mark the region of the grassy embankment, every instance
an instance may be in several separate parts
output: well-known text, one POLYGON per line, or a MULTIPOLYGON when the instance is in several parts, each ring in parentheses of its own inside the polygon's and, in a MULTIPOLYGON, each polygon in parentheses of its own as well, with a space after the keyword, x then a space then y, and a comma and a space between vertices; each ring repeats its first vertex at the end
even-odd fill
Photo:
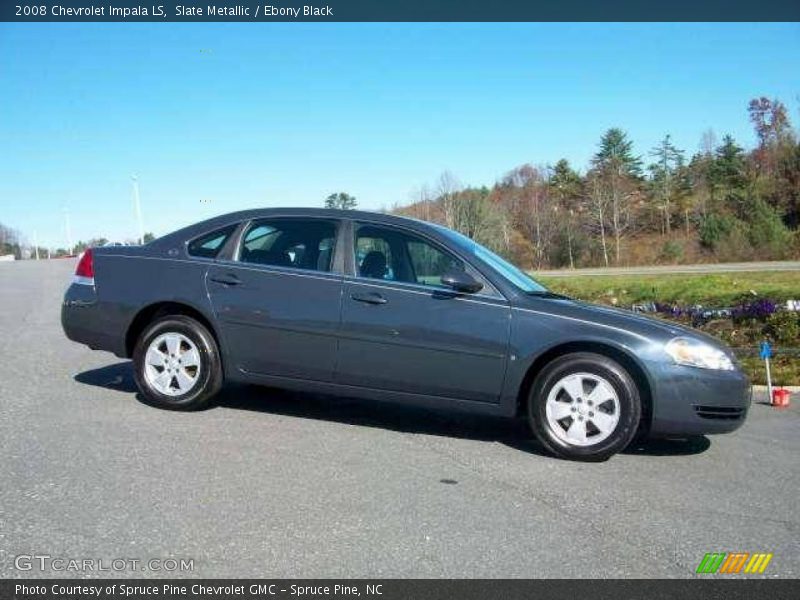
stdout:
MULTIPOLYGON (((711 308, 727 308, 761 299, 782 303, 789 299, 800 300, 800 272, 782 272, 652 275, 615 275, 560 277, 536 277, 554 291, 591 302, 628 308, 633 304, 656 302, 686 307, 696 305, 711 308)), ((758 343, 764 339, 772 339, 776 352, 772 370, 774 383, 788 385, 800 385, 800 328, 790 329, 782 323, 778 325, 772 320, 747 319, 735 321, 731 319, 716 319, 704 324, 699 328, 720 338, 735 349, 753 383, 765 383, 764 362, 757 357, 758 343)), ((691 325, 689 318, 676 318, 682 324, 691 325)), ((659 318, 671 318, 663 314, 654 314, 659 318)), ((800 323, 799 313, 794 323, 800 323)))

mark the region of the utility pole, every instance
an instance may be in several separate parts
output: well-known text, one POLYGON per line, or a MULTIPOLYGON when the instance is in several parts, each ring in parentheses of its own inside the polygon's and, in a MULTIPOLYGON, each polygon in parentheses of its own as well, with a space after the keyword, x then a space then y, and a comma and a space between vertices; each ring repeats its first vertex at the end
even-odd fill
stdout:
POLYGON ((70 217, 68 208, 64 207, 65 223, 65 230, 67 241, 68 248, 67 249, 69 255, 73 254, 73 248, 71 230, 70 217))
POLYGON ((34 241, 35 255, 35 259, 38 261, 40 259, 39 255, 38 236, 36 231, 34 231, 34 241))
POLYGON ((140 245, 144 243, 144 231, 139 194, 138 179, 136 175, 131 176, 133 188, 133 197, 134 209, 138 225, 139 239, 139 243, 140 245))

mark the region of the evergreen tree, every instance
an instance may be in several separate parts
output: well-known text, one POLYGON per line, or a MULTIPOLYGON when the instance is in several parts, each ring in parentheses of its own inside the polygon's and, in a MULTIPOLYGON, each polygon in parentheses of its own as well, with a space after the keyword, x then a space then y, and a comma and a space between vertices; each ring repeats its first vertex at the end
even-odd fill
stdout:
POLYGON ((742 213, 747 184, 747 163, 743 149, 737 145, 732 136, 726 135, 723 139, 723 143, 716 149, 714 160, 709 169, 709 180, 713 199, 723 210, 727 209, 738 215, 742 213))
POLYGON ((357 205, 356 198, 344 192, 330 194, 325 200, 325 208, 334 209, 344 209, 342 210, 354 209, 357 205))
POLYGON ((673 206, 681 186, 679 179, 679 175, 683 167, 684 161, 683 151, 676 148, 672 143, 668 133, 664 138, 649 154, 657 160, 654 164, 650 165, 651 179, 656 195, 656 199, 659 204, 659 209, 663 214, 663 222, 662 233, 669 234, 671 230, 671 217, 673 206))
POLYGON ((611 128, 601 137, 600 148, 593 158, 593 166, 600 171, 614 174, 619 177, 640 178, 642 174, 642 161, 640 156, 634 156, 632 149, 633 143, 624 131, 618 128, 611 128))
MULTIPOLYGON (((599 195, 598 200, 607 204, 607 210, 599 210, 597 215, 606 215, 609 220, 609 227, 614 238, 615 250, 615 262, 619 264, 621 257, 621 241, 627 230, 631 227, 633 215, 631 208, 632 202, 638 191, 638 184, 641 177, 641 158, 633 154, 631 141, 621 129, 611 128, 601 137, 600 148, 594 157, 592 163, 597 175, 597 181, 599 188, 595 190, 599 195)), ((601 222, 601 231, 605 231, 605 224, 601 222)), ((605 239, 603 245, 605 254, 605 239)))

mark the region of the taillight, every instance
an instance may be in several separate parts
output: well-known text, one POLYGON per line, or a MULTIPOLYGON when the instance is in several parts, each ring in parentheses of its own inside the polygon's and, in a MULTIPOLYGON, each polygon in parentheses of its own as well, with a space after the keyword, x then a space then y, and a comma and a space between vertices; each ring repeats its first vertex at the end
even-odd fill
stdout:
POLYGON ((84 252, 79 261, 76 269, 74 281, 76 283, 90 285, 94 285, 93 254, 91 248, 87 248, 84 252))

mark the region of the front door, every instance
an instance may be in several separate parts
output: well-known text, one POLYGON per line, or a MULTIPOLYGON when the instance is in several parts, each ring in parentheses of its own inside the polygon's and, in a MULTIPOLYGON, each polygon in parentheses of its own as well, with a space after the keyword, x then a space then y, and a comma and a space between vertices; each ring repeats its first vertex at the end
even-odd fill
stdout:
POLYGON ((380 389, 494 403, 498 402, 504 379, 510 327, 510 310, 506 299, 490 291, 472 295, 459 295, 440 284, 439 277, 450 267, 472 269, 435 242, 402 229, 368 224, 354 224, 356 276, 345 281, 343 293, 342 328, 335 382, 345 384, 380 389))
POLYGON ((245 231, 234 260, 216 263, 209 268, 206 283, 211 302, 229 349, 229 358, 238 370, 248 373, 331 382, 335 365, 343 279, 342 275, 331 271, 337 232, 337 222, 317 219, 280 218, 255 221, 245 231))

